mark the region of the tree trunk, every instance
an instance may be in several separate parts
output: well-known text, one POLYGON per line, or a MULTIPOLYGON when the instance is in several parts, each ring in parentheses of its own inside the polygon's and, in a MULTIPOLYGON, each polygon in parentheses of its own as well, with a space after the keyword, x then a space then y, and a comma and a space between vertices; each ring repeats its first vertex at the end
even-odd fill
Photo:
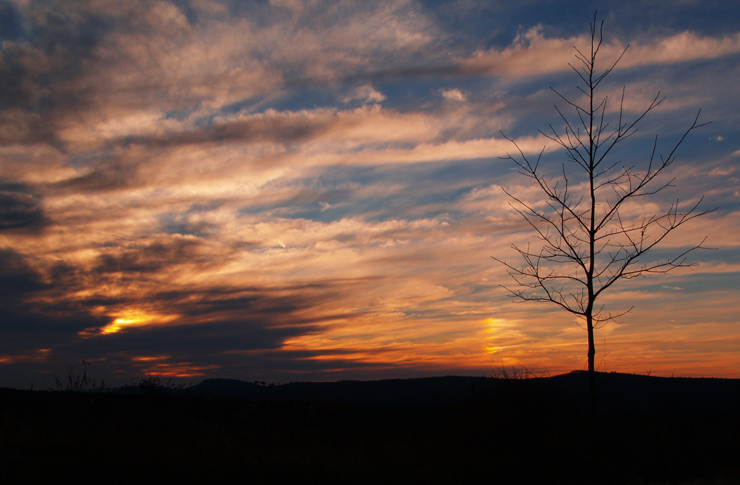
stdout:
POLYGON ((588 362, 589 384, 590 391, 591 409, 594 414, 597 410, 597 404, 598 406, 595 381, 595 355, 594 332, 593 318, 590 312, 588 312, 587 317, 588 345, 588 362))

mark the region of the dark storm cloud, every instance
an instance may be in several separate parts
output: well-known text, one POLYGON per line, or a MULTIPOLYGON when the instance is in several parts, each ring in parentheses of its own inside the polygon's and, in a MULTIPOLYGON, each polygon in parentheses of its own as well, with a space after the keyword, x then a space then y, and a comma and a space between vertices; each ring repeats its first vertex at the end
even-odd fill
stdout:
MULTIPOLYGON (((288 351, 281 348, 286 340, 319 332, 322 325, 336 319, 345 319, 357 314, 338 313, 317 318, 303 315, 315 306, 325 304, 337 296, 336 292, 320 285, 313 285, 309 292, 304 288, 246 288, 239 291, 227 289, 215 289, 199 294, 188 292, 164 292, 153 298, 173 303, 181 312, 181 319, 170 324, 133 327, 109 335, 77 340, 54 350, 68 362, 75 362, 78 358, 100 359, 97 372, 100 376, 125 369, 128 375, 157 371, 161 374, 194 372, 211 367, 208 372, 241 378, 262 375, 269 367, 269 376, 275 378, 277 371, 290 370, 319 371, 336 367, 337 362, 323 362, 313 359, 321 352, 288 351)), ((358 363, 347 362, 345 367, 352 368, 363 366, 358 363)))
POLYGON ((331 129, 338 121, 335 116, 322 116, 317 119, 306 117, 293 117, 277 115, 257 116, 247 119, 215 123, 210 126, 197 128, 183 132, 179 132, 158 136, 132 136, 119 140, 124 144, 138 144, 153 147, 162 147, 230 142, 235 141, 247 143, 252 142, 270 142, 287 143, 303 141, 313 138, 331 129))
POLYGON ((78 177, 74 177, 57 184, 58 187, 68 189, 75 191, 96 192, 109 192, 127 188, 136 183, 135 175, 136 171, 135 167, 114 164, 93 170, 92 172, 78 177))
POLYGON ((26 296, 45 289, 47 286, 43 281, 39 273, 28 264, 23 256, 12 249, 8 248, 0 248, 0 298, 8 302, 13 300, 22 299, 26 296))
POLYGON ((49 224, 44 214, 41 195, 29 187, 22 184, 0 182, 0 232, 8 230, 17 230, 36 231, 49 224))
POLYGON ((104 253, 99 256, 99 262, 93 271, 99 273, 115 273, 119 272, 130 273, 152 273, 185 262, 193 262, 197 255, 198 242, 191 240, 177 239, 158 241, 133 247, 122 248, 114 253, 104 253))
POLYGON ((3 309, 4 313, 0 327, 0 355, 7 354, 24 353, 33 349, 46 348, 57 348, 67 346, 79 340, 78 333, 87 328, 102 326, 103 322, 98 318, 73 305, 55 305, 51 307, 36 304, 32 305, 12 302, 3 309))
POLYGON ((311 308, 320 306, 338 298, 344 287, 350 286, 350 281, 315 283, 291 286, 269 287, 248 284, 235 288, 212 287, 203 289, 197 292, 172 290, 158 292, 155 297, 156 301, 172 304, 185 321, 198 322, 202 316, 217 315, 221 318, 246 322, 257 321, 272 325, 297 327, 308 326, 319 321, 347 317, 342 313, 318 317, 301 315, 311 308))
POLYGON ((192 370, 202 366, 228 366, 240 361, 246 366, 260 367, 261 357, 240 358, 233 352, 276 352, 286 339, 315 332, 317 323, 350 317, 342 312, 320 317, 310 316, 310 310, 336 299, 339 291, 332 283, 267 288, 258 285, 235 288, 208 288, 150 291, 145 300, 179 311, 177 320, 160 326, 155 320, 146 326, 124 328, 116 333, 101 335, 95 333, 111 322, 111 318, 92 315, 96 309, 136 307, 141 302, 136 294, 113 297, 92 297, 64 300, 53 296, 63 288, 67 292, 104 283, 107 272, 122 272, 138 278, 155 272, 186 257, 190 243, 154 243, 143 248, 144 252, 126 251, 116 258, 101 257, 99 266, 92 271, 83 271, 68 264, 60 263, 48 273, 46 280, 20 255, 11 249, 0 250, 0 289, 5 301, 0 336, 0 354, 19 362, 29 361, 48 369, 62 369, 82 359, 104 359, 109 364, 99 365, 99 371, 110 374, 125 367, 134 376, 136 368, 145 369, 145 364, 131 364, 138 357, 166 354, 167 358, 155 365, 173 367, 181 364, 192 370), (38 349, 52 349, 53 354, 34 356, 38 349))
POLYGON ((41 275, 22 255, 11 249, 0 249, 0 304, 2 304, 2 315, 0 319, 0 354, 22 353, 33 349, 46 348, 75 340, 77 332, 87 327, 101 325, 101 320, 91 316, 84 306, 66 299, 46 299, 45 295, 53 294, 58 288, 63 280, 55 278, 53 271, 51 281, 41 275))
POLYGON ((271 328, 271 322, 260 315, 245 314, 240 317, 218 318, 203 324, 173 325, 154 325, 132 328, 96 339, 78 343, 77 346, 102 355, 124 349, 134 355, 145 355, 157 353, 164 353, 170 355, 185 355, 201 364, 212 364, 215 355, 234 350, 267 350, 279 348, 284 339, 304 333, 306 329, 292 328, 271 328))
POLYGON ((33 75, 25 65, 25 60, 32 54, 26 46, 22 45, 18 45, 12 42, 7 42, 0 47, 0 88, 0 109, 4 109, 18 107, 30 107, 35 96, 35 87, 29 78, 33 75))
POLYGON ((330 368, 331 364, 322 364, 309 360, 313 353, 287 352, 281 349, 286 340, 317 332, 320 327, 316 324, 351 316, 347 314, 328 315, 320 319, 302 316, 313 307, 324 304, 336 297, 336 293, 314 284, 308 293, 305 288, 270 288, 215 289, 200 292, 170 291, 151 296, 150 300, 168 303, 180 310, 180 319, 168 324, 158 325, 155 321, 150 325, 126 328, 115 333, 68 341, 53 350, 59 362, 74 362, 81 358, 96 360, 99 376, 125 370, 127 376, 154 372, 160 375, 190 373, 209 368, 220 375, 246 376, 251 372, 259 373, 268 365, 289 368, 285 359, 307 359, 305 363, 298 363, 298 368, 313 369, 330 368))
MULTIPOLYGON (((73 314, 86 314, 91 307, 102 305, 110 305, 123 301, 115 298, 96 298, 81 299, 59 298, 60 294, 79 289, 81 286, 93 283, 94 275, 66 263, 58 262, 46 271, 43 272, 31 265, 27 258, 12 249, 0 249, 0 297, 4 302, 5 310, 15 309, 16 312, 62 316, 69 316, 73 314)), ((84 328, 80 322, 75 328, 84 328)))

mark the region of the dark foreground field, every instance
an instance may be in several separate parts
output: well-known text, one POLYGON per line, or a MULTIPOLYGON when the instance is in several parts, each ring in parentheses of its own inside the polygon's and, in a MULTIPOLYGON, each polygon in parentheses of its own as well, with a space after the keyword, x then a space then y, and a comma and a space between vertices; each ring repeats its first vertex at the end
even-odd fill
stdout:
POLYGON ((184 392, 150 388, 148 393, 95 393, 0 390, 0 483, 13 483, 73 480, 77 483, 181 482, 307 483, 740 483, 740 383, 734 380, 671 379, 613 374, 598 375, 602 398, 598 415, 591 414, 586 402, 586 375, 571 375, 529 380, 452 378, 264 386, 234 381, 207 381, 184 392))

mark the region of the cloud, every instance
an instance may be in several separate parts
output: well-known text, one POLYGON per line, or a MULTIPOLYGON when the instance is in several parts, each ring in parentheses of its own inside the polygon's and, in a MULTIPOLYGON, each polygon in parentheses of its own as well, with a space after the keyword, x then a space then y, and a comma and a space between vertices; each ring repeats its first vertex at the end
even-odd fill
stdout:
POLYGON ((21 184, 9 183, 10 184, 0 183, 0 232, 10 230, 20 229, 23 230, 38 230, 46 226, 48 222, 43 212, 41 196, 33 190, 21 184))
POLYGON ((365 84, 354 89, 351 95, 344 98, 344 102, 348 103, 352 101, 358 101, 364 104, 371 103, 379 103, 386 99, 386 96, 376 90, 369 84, 365 84))
MULTIPOLYGON (((573 59, 572 44, 586 38, 550 35, 550 26, 527 30, 506 46, 500 31, 465 15, 451 24, 420 2, 401 0, 373 2, 90 1, 17 2, 0 21, 13 22, 0 47, 0 283, 4 305, 0 361, 36 373, 49 368, 65 371, 82 357, 108 375, 257 376, 268 379, 411 375, 454 371, 480 373, 494 360, 568 370, 583 364, 582 334, 571 318, 546 309, 512 304, 499 286, 507 275, 490 257, 510 257, 511 245, 531 242, 531 230, 511 208, 502 187, 535 204, 544 204, 536 187, 517 177, 515 166, 499 158, 517 149, 498 132, 503 129, 529 156, 543 153, 542 170, 558 174, 563 158, 536 129, 561 122, 547 110, 556 99, 544 83, 561 84, 559 75, 573 59), (469 33, 444 30, 472 23, 469 33)), ((715 78, 714 87, 737 77, 721 56, 737 51, 737 35, 725 31, 714 37, 683 33, 639 38, 625 58, 622 74, 636 111, 662 80, 676 93, 653 120, 671 138, 681 110, 705 103, 730 131, 734 102, 729 84, 721 104, 695 86, 715 78), (686 59, 714 59, 698 74, 686 59), (650 69, 648 77, 633 80, 629 67, 650 69), (654 69, 681 63, 680 69, 654 69)), ((722 252, 703 257, 700 276, 734 273, 737 188, 729 175, 727 153, 703 137, 674 166, 677 185, 690 194, 703 192, 726 209, 692 227, 709 235, 722 252)), ((641 132, 631 139, 637 148, 615 154, 638 163, 650 151, 652 139, 641 132)), ((650 295, 668 295, 638 281, 633 292, 615 296, 615 305, 634 297, 653 306, 650 295)), ((671 192, 634 207, 634 216, 642 215, 674 197, 671 192)), ((621 53, 622 44, 609 38, 603 58, 621 53)), ((665 249, 679 248, 692 234, 683 234, 665 249)), ((660 280, 668 286, 692 289, 684 281, 660 280)), ((671 310, 656 303, 649 315, 671 310)), ((609 85, 604 92, 612 96, 621 92, 609 85)))
POLYGON ((441 94, 443 98, 456 101, 466 101, 466 97, 457 87, 452 89, 444 89, 440 90, 440 94, 441 94))
MULTIPOLYGON (((590 45, 590 38, 584 35, 568 38, 549 38, 545 37, 540 26, 536 26, 519 35, 511 46, 504 49, 479 50, 469 57, 457 59, 461 71, 473 75, 485 74, 516 77, 537 76, 569 71, 569 63, 577 68, 581 67, 579 61, 574 59, 576 52, 573 45, 585 53, 586 46, 590 45)), ((658 64, 668 64, 681 63, 703 59, 712 59, 740 52, 740 33, 736 33, 719 38, 703 37, 691 32, 684 32, 664 38, 653 39, 650 43, 644 41, 630 45, 626 55, 618 65, 618 69, 623 69, 658 64)), ((613 63, 627 47, 616 39, 605 41, 600 50, 599 57, 613 63)))
MULTIPOLYGON (((376 2, 371 9, 359 4, 338 5, 330 10, 319 4, 296 10, 289 16, 277 15, 272 6, 245 5, 246 11, 220 12, 204 2, 196 7, 192 21, 184 11, 169 2, 127 2, 80 3, 55 10, 50 4, 27 5, 22 15, 42 37, 4 43, 1 69, 9 88, 2 91, 16 110, 3 110, 6 139, 34 143, 59 136, 67 146, 83 149, 102 135, 107 137, 140 128, 143 115, 153 130, 166 125, 163 119, 172 111, 210 117, 214 111, 236 103, 251 105, 280 96, 289 85, 337 80, 367 69, 371 64, 405 64, 408 56, 415 55, 433 41, 433 25, 422 16, 412 15, 414 4, 403 1, 376 2), (27 110, 34 105, 39 116, 27 110), (201 14, 208 22, 194 20, 201 14)), ((379 102, 381 94, 367 86, 358 88, 358 95, 367 102, 379 102)))
POLYGON ((736 167, 728 166, 723 166, 721 167, 717 167, 709 171, 707 175, 715 176, 724 177, 728 176, 732 174, 737 170, 736 167))
POLYGON ((12 249, 3 247, 0 251, 0 274, 0 294, 4 300, 10 301, 19 299, 23 299, 45 288, 46 287, 42 278, 36 270, 31 267, 23 256, 12 249))
POLYGON ((651 44, 638 44, 630 48, 630 58, 626 59, 626 67, 641 66, 658 63, 663 64, 679 63, 705 59, 711 59, 733 54, 740 52, 740 33, 729 34, 721 38, 703 37, 691 32, 683 32, 666 38, 658 39, 651 44))

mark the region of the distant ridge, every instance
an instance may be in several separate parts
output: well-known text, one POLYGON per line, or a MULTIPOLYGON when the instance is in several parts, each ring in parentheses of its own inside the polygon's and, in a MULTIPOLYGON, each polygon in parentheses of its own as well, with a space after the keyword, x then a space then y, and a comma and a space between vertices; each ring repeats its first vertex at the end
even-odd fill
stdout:
POLYGON ((191 394, 207 397, 287 401, 330 401, 340 403, 379 404, 450 404, 462 402, 482 395, 492 382, 491 378, 446 376, 442 377, 364 381, 349 380, 333 382, 297 382, 273 385, 255 383, 230 379, 208 379, 188 389, 191 394))
MULTIPOLYGON (((206 397, 256 400, 261 401, 328 401, 338 403, 377 404, 452 405, 487 400, 507 400, 548 399, 570 406, 583 407, 588 405, 588 373, 577 371, 550 377, 537 377, 525 379, 453 376, 365 381, 311 382, 298 382, 270 385, 231 379, 207 379, 189 389, 190 394, 206 397)), ((602 406, 631 409, 678 409, 682 408, 705 409, 740 408, 740 379, 658 377, 615 373, 597 373, 597 385, 602 406)))

